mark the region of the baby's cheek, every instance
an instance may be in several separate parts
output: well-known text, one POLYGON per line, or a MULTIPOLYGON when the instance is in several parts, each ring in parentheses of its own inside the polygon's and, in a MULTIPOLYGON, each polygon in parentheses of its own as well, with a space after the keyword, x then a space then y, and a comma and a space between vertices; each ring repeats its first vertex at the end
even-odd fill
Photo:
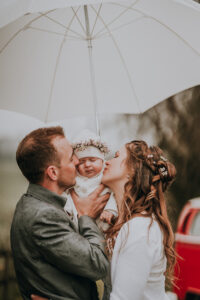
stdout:
POLYGON ((97 172, 100 172, 102 170, 103 166, 99 165, 95 168, 97 172))
POLYGON ((78 165, 77 167, 77 171, 78 171, 81 176, 83 171, 84 170, 82 166, 78 165))

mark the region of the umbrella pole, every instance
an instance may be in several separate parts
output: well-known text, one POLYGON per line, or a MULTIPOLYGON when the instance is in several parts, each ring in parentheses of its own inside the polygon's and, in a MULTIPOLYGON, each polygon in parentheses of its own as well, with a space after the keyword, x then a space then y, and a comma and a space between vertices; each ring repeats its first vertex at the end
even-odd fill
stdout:
POLYGON ((99 136, 100 134, 100 130, 98 114, 98 105, 96 89, 95 80, 95 75, 93 62, 92 53, 92 41, 90 33, 89 18, 88 13, 88 9, 86 5, 84 5, 84 9, 85 19, 86 29, 88 46, 89 62, 90 70, 91 82, 92 88, 92 92, 94 103, 95 118, 96 126, 96 132, 99 136))

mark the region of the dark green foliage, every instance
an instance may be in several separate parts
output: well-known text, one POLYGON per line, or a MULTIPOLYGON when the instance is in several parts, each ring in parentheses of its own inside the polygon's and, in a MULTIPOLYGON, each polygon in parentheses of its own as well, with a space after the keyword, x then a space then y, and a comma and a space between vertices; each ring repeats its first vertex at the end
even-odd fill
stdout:
POLYGON ((176 214, 177 216, 181 209, 188 199, 200 196, 200 86, 197 86, 168 99, 147 112, 141 116, 140 131, 142 133, 150 128, 155 130, 155 135, 158 145, 166 152, 168 157, 175 165, 177 169, 177 178, 170 190, 172 195, 170 203, 176 208, 176 214))

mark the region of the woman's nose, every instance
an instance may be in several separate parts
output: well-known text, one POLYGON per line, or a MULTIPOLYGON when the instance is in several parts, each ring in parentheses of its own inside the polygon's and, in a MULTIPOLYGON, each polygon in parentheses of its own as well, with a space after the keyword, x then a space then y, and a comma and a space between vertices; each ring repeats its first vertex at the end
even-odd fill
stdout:
POLYGON ((109 160, 104 163, 107 165, 111 164, 110 163, 110 160, 109 160))

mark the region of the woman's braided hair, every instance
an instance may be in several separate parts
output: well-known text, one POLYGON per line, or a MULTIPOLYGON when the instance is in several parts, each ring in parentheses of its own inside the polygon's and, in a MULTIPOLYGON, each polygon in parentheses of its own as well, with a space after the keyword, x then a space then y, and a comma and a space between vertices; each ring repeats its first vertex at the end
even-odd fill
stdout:
POLYGON ((150 147, 143 141, 133 141, 126 144, 127 153, 128 155, 126 163, 129 171, 129 179, 125 186, 124 200, 120 208, 119 215, 114 224, 106 233, 108 249, 113 249, 118 232, 124 223, 136 216, 150 217, 152 219, 150 227, 153 221, 152 215, 156 219, 163 233, 163 241, 164 249, 167 260, 167 270, 166 275, 169 282, 173 284, 173 270, 175 263, 175 252, 173 247, 174 241, 174 235, 168 216, 164 196, 164 192, 173 181, 176 175, 176 170, 173 164, 168 161, 163 155, 162 149, 154 146, 150 147))

